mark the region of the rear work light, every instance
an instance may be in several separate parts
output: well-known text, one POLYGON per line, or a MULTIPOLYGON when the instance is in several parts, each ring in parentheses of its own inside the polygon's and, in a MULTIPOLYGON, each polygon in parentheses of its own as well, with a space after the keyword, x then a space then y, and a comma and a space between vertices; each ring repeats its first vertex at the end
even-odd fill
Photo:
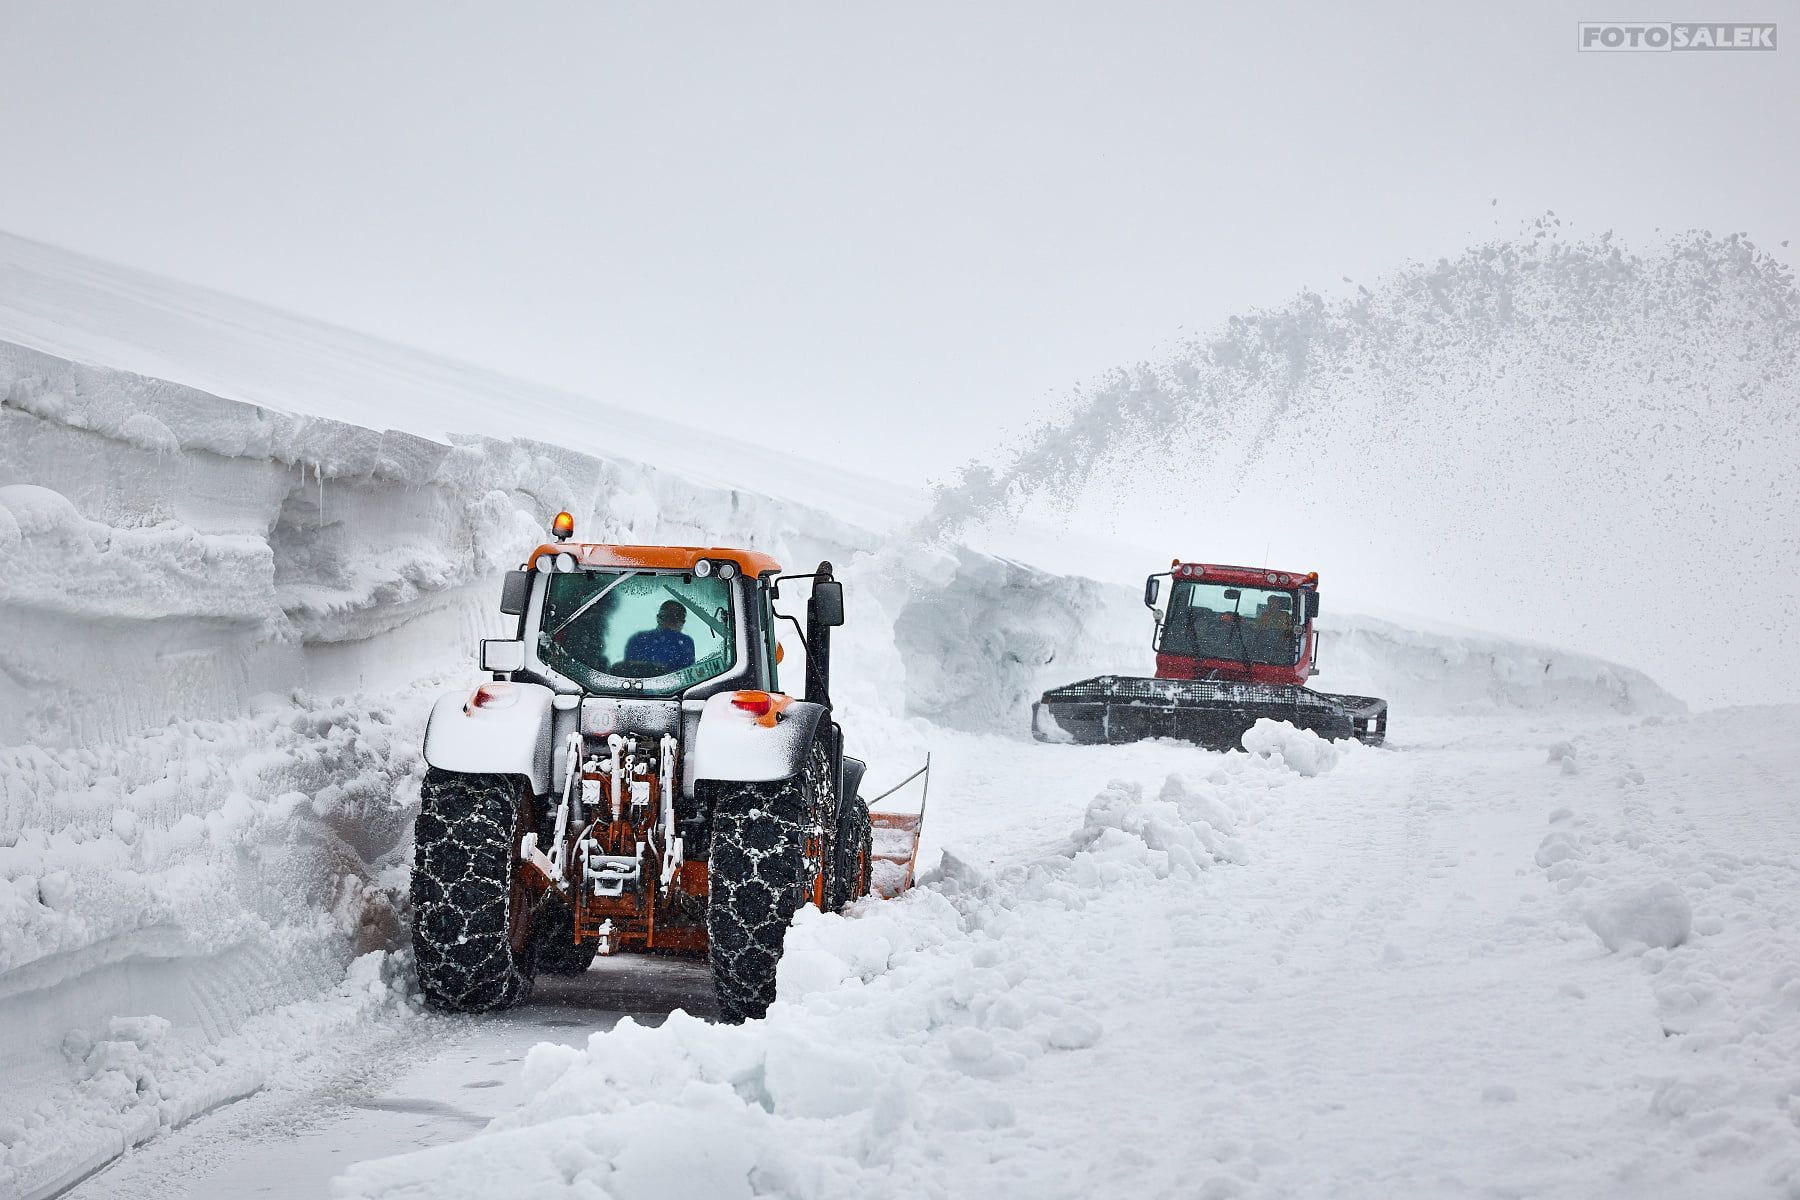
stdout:
POLYGON ((478 709, 486 710, 507 708, 518 702, 519 695, 518 690, 513 684, 501 681, 493 681, 478 686, 464 707, 465 714, 469 714, 478 709))

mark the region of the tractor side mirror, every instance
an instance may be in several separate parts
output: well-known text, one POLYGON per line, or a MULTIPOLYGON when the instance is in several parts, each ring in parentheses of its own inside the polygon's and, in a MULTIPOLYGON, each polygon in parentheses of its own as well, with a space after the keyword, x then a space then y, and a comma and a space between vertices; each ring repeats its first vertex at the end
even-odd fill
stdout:
POLYGON ((1319 616, 1320 606, 1320 597, 1318 592, 1314 591, 1306 593, 1305 606, 1305 620, 1310 621, 1319 616))
POLYGON ((810 605, 809 621, 827 627, 838 627, 844 624, 845 619, 842 583, 835 580, 823 580, 816 583, 813 589, 810 605))
MULTIPOLYGON (((1144 603, 1147 608, 1156 610, 1161 587, 1160 576, 1152 575, 1146 578, 1144 593, 1144 603)), ((1160 623, 1161 618, 1159 613, 1158 619, 1160 623)))
POLYGON ((531 587, 531 573, 523 570, 508 571, 504 579, 500 609, 503 615, 518 616, 524 612, 528 601, 531 587))
POLYGON ((496 673, 510 673, 522 670, 525 665, 525 646, 523 640, 511 639, 482 639, 480 643, 479 665, 481 670, 496 673))

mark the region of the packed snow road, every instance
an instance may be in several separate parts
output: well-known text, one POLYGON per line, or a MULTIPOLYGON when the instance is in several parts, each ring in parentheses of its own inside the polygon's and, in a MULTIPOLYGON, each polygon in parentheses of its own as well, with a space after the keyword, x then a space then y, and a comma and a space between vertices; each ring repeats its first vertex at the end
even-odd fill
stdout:
POLYGON ((1800 943, 1799 756, 1785 736, 1797 712, 1770 708, 1641 721, 1419 720, 1395 748, 1336 747, 1266 728, 1249 754, 1216 755, 1166 743, 1100 748, 1045 747, 994 737, 943 735, 931 819, 944 870, 905 901, 798 921, 769 1019, 734 1028, 664 1011, 704 1004, 705 986, 658 963, 632 1002, 629 960, 617 960, 505 1017, 463 1023, 418 1016, 370 1032, 361 1084, 270 1090, 149 1143, 72 1195, 435 1197, 526 1195, 889 1196, 1663 1196, 1800 1194, 1800 943))
POLYGON ((132 1152, 66 1194, 76 1197, 178 1196, 290 1200, 326 1196, 333 1176, 355 1161, 468 1137, 523 1098, 517 1063, 538 1041, 580 1043, 592 1032, 612 1028, 626 1013, 648 1023, 677 1008, 710 1016, 712 1004, 710 981, 699 963, 654 959, 602 961, 583 979, 541 979, 529 1004, 503 1014, 471 1019, 413 1013, 412 1020, 370 1026, 342 1044, 323 1046, 264 1090, 132 1152))

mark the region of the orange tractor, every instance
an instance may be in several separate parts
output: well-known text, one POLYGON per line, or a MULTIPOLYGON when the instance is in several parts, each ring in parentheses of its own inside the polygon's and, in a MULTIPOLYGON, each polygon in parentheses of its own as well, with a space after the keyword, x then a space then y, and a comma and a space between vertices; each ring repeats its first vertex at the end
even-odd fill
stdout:
POLYGON ((539 546, 505 581, 501 609, 515 624, 513 637, 481 641, 480 666, 491 679, 437 701, 425 735, 426 777, 415 835, 413 939, 423 993, 434 1007, 459 1011, 489 1010, 519 1002, 537 971, 584 972, 596 955, 627 951, 706 955, 721 1011, 728 1021, 760 1016, 774 997, 776 967, 791 916, 806 903, 834 911, 867 894, 893 895, 911 885, 922 813, 872 813, 860 794, 865 764, 847 755, 830 697, 831 634, 844 620, 842 586, 827 563, 804 575, 786 575, 767 554, 723 548, 617 546, 572 542, 573 520, 564 512, 552 525, 557 540, 539 546), (804 698, 780 690, 776 603, 782 582, 808 580, 805 628, 794 622, 806 652, 804 698))

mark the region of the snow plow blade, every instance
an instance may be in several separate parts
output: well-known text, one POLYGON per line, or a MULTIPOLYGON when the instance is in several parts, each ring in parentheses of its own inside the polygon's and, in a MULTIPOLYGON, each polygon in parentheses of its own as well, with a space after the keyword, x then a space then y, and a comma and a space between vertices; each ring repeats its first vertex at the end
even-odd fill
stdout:
POLYGON ((1242 734, 1262 718, 1286 721, 1330 739, 1356 739, 1375 746, 1384 743, 1388 703, 1378 698, 1317 692, 1297 685, 1212 681, 1194 681, 1105 675, 1047 691, 1033 707, 1032 734, 1038 741, 1080 744, 1115 744, 1160 737, 1189 741, 1216 750, 1239 748, 1242 734))
POLYGON ((871 893, 883 899, 894 899, 913 885, 925 807, 929 792, 930 754, 922 768, 868 802, 872 805, 888 798, 916 779, 922 779, 921 800, 918 812, 870 811, 872 837, 870 887, 871 893))

